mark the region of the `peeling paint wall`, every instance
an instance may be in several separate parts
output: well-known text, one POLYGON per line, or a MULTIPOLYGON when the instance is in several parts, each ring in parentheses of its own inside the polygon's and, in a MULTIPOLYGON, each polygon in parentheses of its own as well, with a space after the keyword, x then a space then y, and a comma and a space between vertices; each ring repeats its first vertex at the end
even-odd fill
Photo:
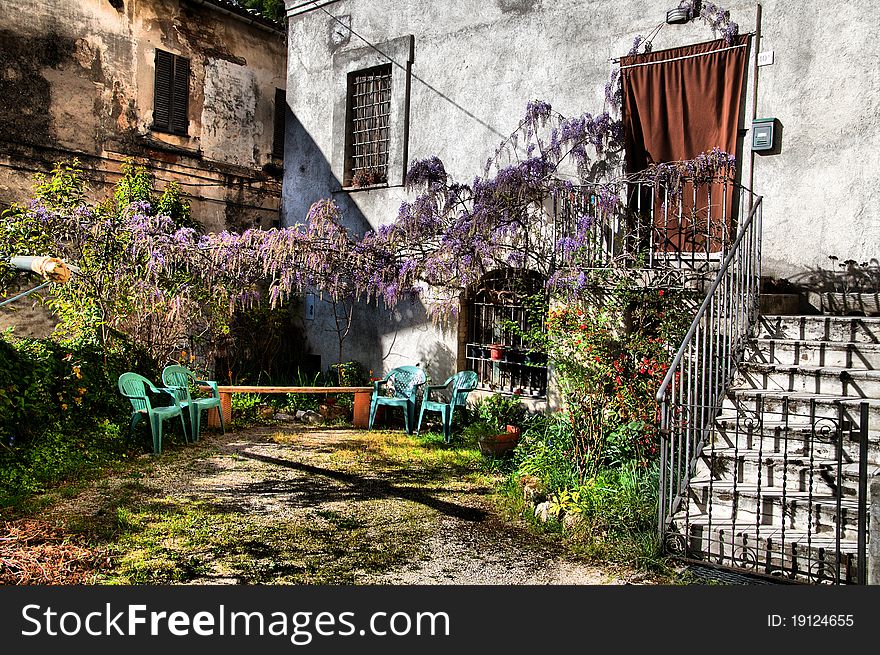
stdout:
MULTIPOLYGON (((269 227, 278 223, 281 186, 281 161, 272 157, 276 88, 286 88, 286 36, 283 31, 263 27, 196 1, 179 0, 0 0, 0 208, 30 198, 33 174, 49 172, 55 162, 77 157, 82 162, 95 197, 106 197, 119 176, 123 163, 130 158, 153 169, 159 188, 166 182, 176 180, 191 200, 193 216, 209 230, 269 227), (191 67, 187 136, 178 136, 152 130, 156 48, 189 58, 191 67)), ((52 326, 47 314, 22 306, 17 319, 4 310, 0 328, 16 323, 18 335, 44 336, 52 326)))
POLYGON ((259 142, 263 132, 263 123, 256 120, 257 97, 259 92, 255 73, 243 65, 222 59, 213 59, 205 67, 204 103, 201 118, 202 127, 201 146, 204 151, 213 153, 216 160, 243 167, 256 167, 261 152, 254 146, 259 142), (229 133, 232 125, 237 126, 235 138, 230 138, 229 133))
MULTIPOLYGON (((655 50, 712 40, 712 31, 704 22, 666 26, 665 12, 676 4, 667 0, 491 0, 444 0, 428 3, 411 0, 339 1, 318 9, 303 10, 299 1, 289 0, 288 102, 293 114, 287 134, 287 158, 297 164, 286 168, 282 204, 285 223, 297 223, 314 200, 331 195, 341 206, 353 231, 374 228, 393 220, 402 199, 413 198, 401 186, 357 191, 342 190, 331 160, 335 142, 345 138, 328 117, 340 84, 332 63, 353 49, 378 46, 411 33, 414 38, 406 138, 407 162, 438 154, 454 179, 470 182, 501 140, 515 129, 528 101, 542 98, 567 117, 604 110, 604 88, 613 59, 629 52, 635 35, 647 36, 663 25, 652 42, 655 50)), ((803 282, 832 255, 864 261, 880 258, 880 186, 873 183, 880 168, 880 72, 873 46, 873 27, 855 3, 836 3, 832 13, 809 10, 795 0, 765 0, 762 5, 761 42, 751 47, 741 135, 742 181, 764 197, 764 274, 803 282), (785 127, 780 153, 753 157, 749 147, 753 101, 757 100, 757 117, 776 116, 785 127), (775 50, 775 64, 754 69, 756 50, 775 50)), ((374 310, 346 353, 378 370, 420 360, 440 378, 455 366, 458 350, 455 330, 435 328, 419 305, 390 312, 374 310)), ((334 350, 329 313, 319 304, 310 338, 315 350, 332 362, 334 350)), ((756 31, 759 2, 723 1, 743 33, 756 31)))
POLYGON ((22 200, 28 195, 32 173, 48 171, 53 162, 77 155, 89 172, 98 197, 117 179, 122 163, 129 157, 152 167, 159 181, 177 180, 192 199, 194 216, 210 230, 272 225, 277 222, 280 193, 280 162, 272 157, 275 89, 285 87, 286 49, 284 32, 252 24, 208 5, 186 0, 71 0, 67 2, 46 2, 42 0, 0 0, 0 205, 22 200), (191 70, 187 136, 177 136, 152 129, 156 48, 190 59, 191 70))

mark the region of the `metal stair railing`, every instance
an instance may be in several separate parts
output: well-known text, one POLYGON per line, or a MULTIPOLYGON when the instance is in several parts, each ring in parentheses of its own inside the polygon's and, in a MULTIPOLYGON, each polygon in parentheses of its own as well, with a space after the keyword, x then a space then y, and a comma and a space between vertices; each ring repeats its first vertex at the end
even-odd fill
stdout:
POLYGON ((665 544, 670 520, 677 511, 705 439, 710 434, 726 390, 733 378, 758 315, 761 271, 761 232, 762 196, 750 196, 750 209, 726 255, 676 354, 656 395, 660 414, 661 439, 660 452, 659 527, 661 542, 665 544))

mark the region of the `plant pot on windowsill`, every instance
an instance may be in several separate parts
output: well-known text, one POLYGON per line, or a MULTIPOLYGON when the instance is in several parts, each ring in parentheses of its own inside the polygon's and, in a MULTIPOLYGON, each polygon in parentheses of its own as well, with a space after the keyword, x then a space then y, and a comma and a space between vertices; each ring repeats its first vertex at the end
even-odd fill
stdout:
POLYGON ((495 361, 499 361, 503 360, 505 347, 499 344, 493 344, 489 346, 490 352, 490 358, 495 361))

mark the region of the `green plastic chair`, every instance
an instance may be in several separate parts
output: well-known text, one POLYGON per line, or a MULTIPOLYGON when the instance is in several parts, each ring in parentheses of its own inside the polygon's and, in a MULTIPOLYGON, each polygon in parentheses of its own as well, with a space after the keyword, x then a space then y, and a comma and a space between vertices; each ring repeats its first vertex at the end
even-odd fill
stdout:
POLYGON ((415 418, 415 409, 418 387, 426 382, 427 376, 421 368, 414 366, 403 366, 392 369, 384 379, 373 381, 374 389, 372 394, 369 421, 369 429, 372 430, 376 411, 380 405, 396 407, 402 407, 404 411, 405 429, 408 434, 412 434, 412 428, 415 418))
POLYGON ((424 388, 416 435, 419 434, 423 418, 426 411, 438 411, 441 415, 445 442, 449 443, 451 439, 451 427, 453 414, 457 406, 465 407, 467 395, 476 388, 478 381, 477 373, 471 370, 459 371, 449 378, 441 385, 431 385, 424 388), (430 401, 431 392, 447 389, 451 384, 451 393, 449 402, 430 401))
POLYGON ((179 415, 183 430, 184 438, 187 439, 187 431, 183 416, 182 407, 173 390, 165 388, 157 388, 146 378, 136 373, 126 372, 118 377, 118 387, 122 395, 130 400, 134 410, 131 418, 130 431, 133 436, 138 423, 145 417, 149 420, 153 440, 154 454, 160 454, 162 450, 163 421, 179 415), (171 397, 173 404, 168 406, 153 406, 147 391, 157 394, 166 394, 171 397))
POLYGON ((217 382, 197 379, 194 373, 184 366, 178 365, 169 365, 164 368, 162 374, 163 384, 174 391, 181 406, 187 409, 190 418, 192 439, 194 443, 200 437, 201 411, 217 407, 221 428, 224 435, 225 430, 217 382), (200 385, 209 386, 212 391, 211 397, 203 398, 192 398, 190 389, 192 385, 200 385))

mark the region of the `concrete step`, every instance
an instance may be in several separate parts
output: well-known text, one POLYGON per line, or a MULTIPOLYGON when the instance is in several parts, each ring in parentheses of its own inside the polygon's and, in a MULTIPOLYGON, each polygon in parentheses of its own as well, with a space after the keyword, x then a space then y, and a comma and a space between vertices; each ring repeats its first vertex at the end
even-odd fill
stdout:
POLYGON ((810 341, 795 339, 758 338, 750 341, 744 354, 744 362, 755 363, 850 368, 875 370, 880 368, 880 344, 851 342, 825 341, 810 341))
MULTIPOLYGON (((820 419, 818 424, 811 421, 808 416, 790 414, 787 419, 768 410, 759 419, 745 409, 739 414, 730 409, 725 409, 716 417, 714 430, 709 443, 714 443, 717 448, 736 447, 742 450, 750 449, 767 453, 794 453, 809 454, 811 443, 814 457, 837 458, 838 435, 823 428, 829 427, 826 421, 820 419)), ((851 430, 852 426, 846 425, 843 437, 844 461, 851 461, 858 456, 860 434, 851 430)), ((880 462, 880 424, 876 424, 877 430, 867 430, 869 461, 880 462)))
POLYGON ((798 293, 777 293, 761 293, 759 296, 759 310, 761 314, 790 315, 801 315, 805 309, 806 301, 802 295, 798 293))
POLYGON ((768 364, 753 362, 745 362, 740 365, 733 382, 733 387, 759 389, 789 392, 838 395, 859 398, 880 398, 880 371, 824 366, 808 366, 781 364, 768 364))
MULTIPOLYGON (((787 452, 789 459, 809 459, 812 454, 813 462, 836 463, 839 449, 841 453, 841 460, 844 465, 858 462, 860 457, 859 433, 845 432, 841 441, 835 432, 822 430, 820 421, 818 431, 810 425, 788 425, 781 421, 766 420, 749 429, 736 423, 736 417, 721 415, 716 421, 716 428, 704 447, 706 451, 714 450, 727 456, 744 455, 758 457, 784 459, 787 452)), ((868 431, 867 462, 869 467, 880 465, 880 432, 868 431)))
MULTIPOLYGON (((765 423, 769 420, 784 420, 790 425, 808 426, 821 420, 822 424, 815 426, 816 431, 835 426, 840 416, 844 422, 844 429, 859 425, 860 407, 863 402, 868 406, 868 428, 870 432, 880 431, 880 398, 861 398, 829 393, 818 394, 803 392, 789 392, 776 389, 763 389, 751 387, 733 387, 727 390, 722 406, 721 414, 727 416, 740 412, 753 419, 758 411, 762 411, 765 423)), ((740 418, 740 424, 744 423, 746 419, 740 418)))
MULTIPOLYGON (((838 460, 833 457, 818 457, 814 451, 812 457, 794 452, 782 453, 770 453, 729 448, 714 448, 710 446, 702 451, 695 468, 693 480, 735 481, 739 484, 758 485, 767 490, 786 488, 790 492, 836 495, 839 484, 844 496, 857 496, 858 490, 860 465, 858 460, 852 461, 841 460, 839 465, 840 477, 838 477, 838 460)), ((866 461, 866 475, 871 477, 880 473, 880 465, 866 461)))
POLYGON ((723 481, 694 480, 689 487, 687 512, 690 519, 701 517, 708 519, 710 510, 713 521, 735 521, 751 525, 782 527, 784 523, 785 530, 797 530, 823 537, 836 533, 839 515, 842 529, 841 538, 857 537, 858 502, 853 498, 842 497, 839 511, 836 497, 786 490, 784 495, 781 488, 776 489, 723 481))
POLYGON ((695 517, 685 520, 683 511, 673 518, 674 531, 667 538, 667 544, 690 558, 704 560, 720 566, 725 566, 812 583, 821 583, 838 578, 843 582, 855 582, 857 578, 857 555, 858 545, 855 539, 840 539, 840 554, 837 558, 837 541, 835 535, 818 535, 797 530, 784 530, 779 526, 764 526, 733 520, 709 522, 707 517, 695 517))
POLYGON ((758 318, 754 336, 761 338, 792 339, 814 341, 827 341, 869 343, 880 343, 880 317, 822 316, 814 315, 789 316, 785 315, 763 315, 758 318))

